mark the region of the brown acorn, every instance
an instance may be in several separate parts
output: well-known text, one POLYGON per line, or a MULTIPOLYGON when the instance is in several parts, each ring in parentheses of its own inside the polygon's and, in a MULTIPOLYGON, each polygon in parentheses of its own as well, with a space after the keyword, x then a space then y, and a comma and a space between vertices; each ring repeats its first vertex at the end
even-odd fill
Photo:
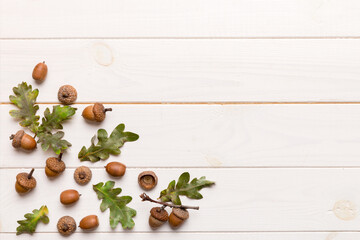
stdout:
POLYGON ((107 110, 108 111, 112 111, 112 108, 105 108, 103 105, 103 104, 97 102, 93 105, 90 105, 85 108, 82 113, 82 116, 87 120, 92 121, 101 122, 105 119, 107 110))
POLYGON ((143 171, 145 172, 140 173, 138 177, 138 182, 141 188, 142 188, 145 190, 150 190, 154 188, 157 185, 158 179, 156 175, 153 171, 143 171))
POLYGON ((187 210, 186 209, 178 208, 174 208, 173 207, 172 212, 169 217, 169 223, 172 228, 176 228, 180 227, 180 226, 185 220, 189 218, 189 214, 187 210))
POLYGON ((58 100, 65 105, 69 105, 74 103, 76 101, 77 97, 77 92, 75 88, 73 86, 69 85, 64 85, 59 88, 58 95, 58 100))
POLYGON ((22 130, 19 130, 14 134, 10 136, 10 140, 12 140, 12 146, 15 148, 20 148, 20 147, 25 150, 32 150, 36 148, 36 142, 34 138, 27 134, 22 130))
POLYGON ((58 220, 57 227, 59 233, 65 236, 72 235, 70 234, 74 233, 77 227, 74 218, 73 218, 69 216, 63 216, 58 220))
POLYGON ((120 177, 124 175, 126 170, 126 166, 123 164, 119 162, 110 162, 105 166, 107 173, 114 177, 120 177))
POLYGON ((45 65, 45 60, 44 62, 40 63, 37 64, 33 70, 32 77, 35 80, 41 82, 45 80, 48 70, 46 63, 45 65))
POLYGON ((46 163, 45 172, 48 177, 55 177, 57 176, 64 171, 66 167, 64 162, 62 160, 62 153, 60 153, 59 157, 49 157, 46 161, 46 163))
POLYGON ((29 172, 31 173, 22 172, 24 173, 19 173, 16 177, 15 189, 18 193, 22 194, 26 193, 30 191, 36 187, 36 179, 32 176, 35 169, 34 168, 29 172))
POLYGON ((99 221, 97 216, 95 215, 91 215, 84 217, 80 222, 79 226, 81 229, 88 230, 92 230, 98 227, 99 225, 99 221))
POLYGON ((85 166, 81 166, 77 168, 76 169, 74 172, 74 178, 76 182, 80 185, 84 185, 91 181, 92 176, 92 172, 91 172, 90 168, 89 168, 85 166))
POLYGON ((69 205, 74 203, 78 201, 81 195, 77 191, 73 189, 63 191, 60 195, 60 202, 65 205, 69 205))
POLYGON ((149 223, 149 224, 152 229, 157 229, 167 221, 168 221, 169 217, 168 213, 165 209, 158 207, 153 207, 150 212, 149 223))

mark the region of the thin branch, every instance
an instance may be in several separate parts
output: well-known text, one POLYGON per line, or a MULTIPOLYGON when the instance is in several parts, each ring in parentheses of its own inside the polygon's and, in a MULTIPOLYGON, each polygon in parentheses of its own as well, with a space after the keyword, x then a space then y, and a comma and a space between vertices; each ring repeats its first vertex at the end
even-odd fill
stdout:
POLYGON ((140 195, 140 198, 142 198, 142 201, 149 201, 155 203, 161 204, 161 205, 173 208, 191 209, 197 210, 199 210, 199 208, 198 206, 194 207, 195 206, 176 205, 169 203, 158 201, 152 199, 145 193, 144 193, 140 195))

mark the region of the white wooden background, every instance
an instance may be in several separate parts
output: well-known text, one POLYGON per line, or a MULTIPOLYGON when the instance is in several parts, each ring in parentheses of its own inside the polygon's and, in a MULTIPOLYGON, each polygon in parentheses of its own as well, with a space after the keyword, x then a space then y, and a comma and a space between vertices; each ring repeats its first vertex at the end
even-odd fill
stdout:
POLYGON ((49 1, 45 0, 0 0, 0 239, 64 239, 56 232, 56 221, 63 215, 71 215, 78 221, 87 214, 98 214, 101 224, 95 232, 83 233, 80 229, 70 238, 75 239, 166 239, 283 239, 337 239, 360 239, 360 1, 352 0, 79 0, 49 1), (78 88, 77 115, 65 125, 66 138, 74 144, 64 157, 68 167, 64 174, 55 180, 49 181, 44 174, 45 159, 53 154, 39 150, 30 154, 14 150, 7 137, 19 129, 18 123, 9 117, 8 111, 13 108, 9 103, 8 97, 13 86, 25 80, 39 89, 40 114, 47 107, 57 103, 57 89, 64 84, 70 84, 78 88), (125 122, 127 130, 141 134, 137 142, 125 144, 120 157, 112 156, 108 161, 120 161, 129 166, 126 175, 115 184, 123 188, 123 194, 134 196, 130 206, 137 210, 136 225, 132 231, 125 231, 119 226, 114 230, 110 229, 108 221, 109 212, 100 213, 99 204, 90 184, 86 186, 77 186, 71 176, 78 165, 89 165, 93 171, 92 184, 111 179, 102 168, 108 162, 80 163, 76 156, 82 145, 88 146, 91 138, 99 127, 111 131, 119 122, 125 122), (142 203, 138 196, 142 191, 137 184, 137 175, 144 170, 153 170, 159 175, 159 185, 148 194, 155 198, 168 182, 188 170, 192 177, 206 176, 217 183, 213 188, 201 190, 205 198, 199 201, 184 199, 185 204, 200 205, 200 211, 191 211, 189 220, 176 232, 165 226, 153 232, 146 223, 152 203, 142 203), (16 221, 23 218, 23 214, 44 204, 50 208, 49 225, 39 224, 36 234, 15 236, 16 221), (86 105, 97 100, 114 108, 102 124, 87 124, 79 115, 86 105), (14 190, 15 177, 18 172, 27 171, 32 167, 36 168, 37 188, 24 197, 18 196, 14 190), (60 191, 69 188, 77 188, 82 196, 79 202, 71 208, 63 207, 58 200, 60 191), (34 65, 44 59, 50 68, 47 80, 39 86, 30 78, 34 65))

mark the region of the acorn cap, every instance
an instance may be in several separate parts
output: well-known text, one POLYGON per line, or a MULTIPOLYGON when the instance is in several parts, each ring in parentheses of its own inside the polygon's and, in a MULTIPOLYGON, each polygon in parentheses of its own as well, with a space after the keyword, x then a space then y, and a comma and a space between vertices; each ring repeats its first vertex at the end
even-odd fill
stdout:
POLYGON ((65 235, 69 235, 76 231, 76 227, 77 228, 76 224, 75 219, 69 216, 64 216, 59 219, 57 224, 57 228, 60 234, 65 235))
POLYGON ((158 179, 156 175, 153 171, 145 171, 141 173, 140 173, 138 177, 138 182, 141 187, 145 190, 150 190, 154 188, 157 185, 158 179))
POLYGON ((177 217, 183 220, 185 220, 189 218, 189 214, 187 210, 186 209, 178 208, 173 208, 172 211, 173 214, 177 217))
POLYGON ((151 216, 155 217, 154 218, 163 222, 167 221, 169 217, 168 212, 166 210, 162 209, 159 207, 153 207, 150 212, 151 216))
POLYGON ((23 173, 19 173, 16 177, 16 180, 19 185, 26 189, 32 189, 36 187, 36 180, 35 178, 31 176, 30 180, 28 177, 29 174, 24 172, 23 173))
POLYGON ((94 117, 96 121, 100 122, 104 120, 106 115, 105 113, 105 109, 103 105, 103 104, 97 102, 97 103, 94 104, 93 109, 94 117))
POLYGON ((64 104, 67 105, 69 105, 75 102, 77 98, 77 92, 75 88, 73 86, 69 85, 64 85, 60 87, 58 93, 58 100, 64 104))
POLYGON ((15 135, 12 136, 12 146, 15 148, 19 148, 21 145, 21 140, 25 133, 23 130, 18 130, 20 131, 17 131, 15 135))
POLYGON ((47 167, 52 171, 57 172, 55 173, 60 173, 64 171, 66 167, 64 162, 55 157, 49 157, 46 161, 46 167, 47 167))
POLYGON ((85 166, 81 166, 77 168, 76 169, 74 173, 74 178, 77 183, 81 185, 84 185, 91 181, 92 176, 92 174, 91 169, 85 166))

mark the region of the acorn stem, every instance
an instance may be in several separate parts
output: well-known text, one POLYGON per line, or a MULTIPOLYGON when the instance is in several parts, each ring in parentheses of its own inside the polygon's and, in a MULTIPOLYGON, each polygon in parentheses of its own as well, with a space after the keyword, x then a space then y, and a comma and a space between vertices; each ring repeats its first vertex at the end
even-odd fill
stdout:
POLYGON ((63 152, 61 152, 58 157, 58 161, 61 161, 62 160, 63 152))
POLYGON ((13 140, 15 136, 14 134, 11 134, 9 138, 11 140, 13 140))
POLYGON ((105 108, 104 111, 104 113, 108 111, 112 111, 112 108, 105 108))
POLYGON ((35 169, 33 167, 32 169, 28 175, 27 178, 30 179, 31 179, 32 176, 35 169))
POLYGON ((142 198, 142 201, 149 201, 155 203, 157 203, 163 205, 163 208, 168 207, 175 208, 190 209, 199 210, 199 207, 197 206, 190 206, 180 205, 176 205, 164 202, 158 201, 152 199, 145 193, 144 193, 140 195, 140 198, 142 198))

